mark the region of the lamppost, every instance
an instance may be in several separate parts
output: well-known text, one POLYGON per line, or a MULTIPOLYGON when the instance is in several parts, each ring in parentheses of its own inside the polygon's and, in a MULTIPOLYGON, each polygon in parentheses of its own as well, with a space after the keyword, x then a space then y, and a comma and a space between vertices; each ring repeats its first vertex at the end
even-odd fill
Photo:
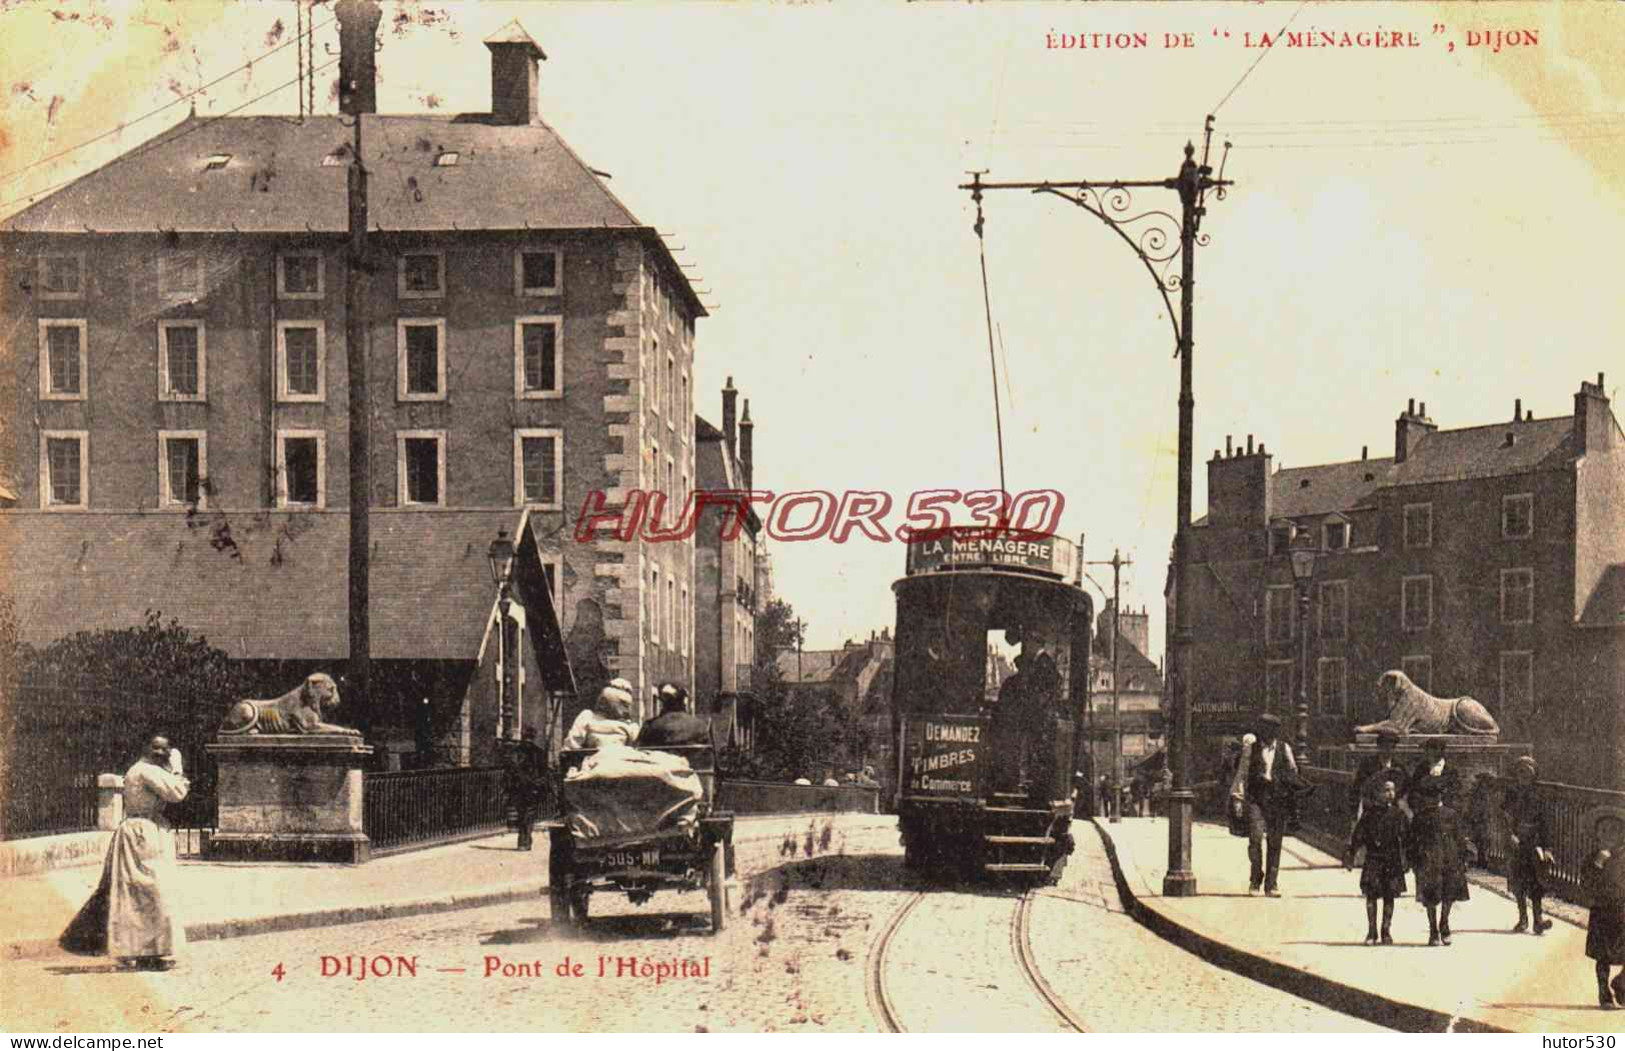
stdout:
POLYGON ((1312 548, 1300 547, 1291 551, 1290 562, 1298 593, 1298 621, 1300 641, 1300 670, 1297 695, 1297 737, 1295 746, 1300 764, 1308 761, 1309 735, 1309 710, 1308 705, 1310 592, 1317 554, 1312 548))
POLYGON ((500 530, 487 551, 493 581, 498 593, 498 664, 500 672, 498 684, 497 723, 497 735, 499 739, 505 737, 507 729, 510 663, 508 648, 508 618, 511 605, 511 578, 516 549, 506 530, 500 530))
POLYGON ((1168 863, 1162 886, 1165 897, 1194 896, 1198 890, 1192 866, 1192 822, 1196 798, 1190 787, 1190 746, 1193 685, 1189 659, 1192 642, 1190 585, 1194 404, 1193 392, 1195 249, 1209 240, 1199 229, 1210 189, 1222 200, 1231 181, 1223 179, 1223 159, 1216 179, 1208 162, 1214 118, 1207 116, 1202 161, 1196 162, 1194 144, 1186 143, 1184 159, 1176 176, 1147 181, 1059 180, 1018 183, 986 183, 976 173, 973 183, 959 186, 970 191, 978 209, 975 233, 983 236, 982 195, 988 189, 1017 189, 1058 196, 1096 217, 1129 246, 1146 269, 1165 304, 1180 360, 1180 387, 1178 401, 1178 470, 1174 548, 1174 599, 1169 677, 1174 706, 1168 745, 1174 780, 1169 796, 1168 863), (1176 190, 1181 206, 1179 216, 1157 209, 1137 211, 1132 199, 1134 189, 1176 190), (1175 312, 1170 292, 1180 294, 1179 310, 1175 312))

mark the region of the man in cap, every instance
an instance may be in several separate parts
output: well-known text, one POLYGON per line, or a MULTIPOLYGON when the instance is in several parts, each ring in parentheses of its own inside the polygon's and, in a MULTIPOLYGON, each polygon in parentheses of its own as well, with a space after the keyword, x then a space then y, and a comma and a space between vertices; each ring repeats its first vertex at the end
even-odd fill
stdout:
POLYGON ((1298 771, 1290 745, 1280 738, 1281 719, 1272 713, 1259 716, 1257 734, 1244 735, 1242 755, 1232 782, 1231 806, 1244 809, 1248 818, 1250 875, 1249 892, 1255 895, 1261 889, 1270 897, 1281 896, 1277 885, 1285 827, 1294 804, 1294 787, 1298 771))
POLYGON ((683 687, 667 681, 657 691, 661 707, 660 714, 643 726, 637 741, 638 748, 657 749, 662 747, 705 744, 710 742, 710 727, 708 722, 689 713, 687 709, 688 694, 683 687))

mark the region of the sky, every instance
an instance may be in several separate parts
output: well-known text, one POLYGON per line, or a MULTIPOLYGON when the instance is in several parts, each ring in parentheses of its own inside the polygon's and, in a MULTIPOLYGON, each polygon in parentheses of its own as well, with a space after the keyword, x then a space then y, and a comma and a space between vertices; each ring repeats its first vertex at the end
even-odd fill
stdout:
MULTIPOLYGON (((490 66, 481 38, 515 17, 549 54, 541 70, 542 115, 691 269, 714 312, 697 326, 697 411, 719 423, 721 386, 729 376, 752 406, 759 488, 886 491, 901 511, 914 490, 997 486, 994 401, 974 210, 960 184, 973 169, 996 181, 1170 178, 1209 113, 1216 117, 1213 159, 1237 185, 1208 204, 1195 280, 1195 511, 1205 509, 1205 463, 1230 435, 1264 441, 1282 467, 1392 454, 1393 418, 1415 397, 1444 429, 1509 420, 1516 397, 1539 417, 1568 415, 1579 383, 1605 370, 1611 397, 1623 377, 1618 251, 1625 229, 1625 11, 1618 5, 1293 3, 1223 5, 386 3, 378 59, 380 112, 488 111, 490 66), (1415 34, 1416 48, 1249 46, 1287 26, 1295 32, 1415 34), (1121 35, 1144 34, 1147 47, 1077 47, 1121 35)), ((1150 608, 1153 658, 1162 653, 1162 589, 1174 524, 1178 365, 1164 303, 1134 254, 1097 220, 1058 197, 990 191, 984 233, 1009 489, 1058 489, 1067 499, 1060 532, 1085 539, 1087 560, 1123 552, 1125 606, 1150 608)), ((274 49, 295 30, 293 2, 1 3, 0 215, 147 139, 187 115, 180 95, 230 73, 196 99, 198 113, 297 113, 295 48, 274 49)), ((903 546, 857 539, 773 545, 777 592, 807 621, 808 648, 832 647, 890 624, 903 546)), ((316 7, 318 66, 337 56, 330 4, 316 7)), ((1133 212, 1178 208, 1172 191, 1136 191, 1133 212)), ((316 112, 334 112, 331 68, 317 75, 316 112)), ((1109 594, 1110 567, 1089 572, 1109 594)))

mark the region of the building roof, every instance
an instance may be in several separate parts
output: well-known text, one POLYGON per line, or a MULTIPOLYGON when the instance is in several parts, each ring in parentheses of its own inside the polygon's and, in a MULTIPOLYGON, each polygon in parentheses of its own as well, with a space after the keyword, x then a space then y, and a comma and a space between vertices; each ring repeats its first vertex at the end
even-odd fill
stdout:
POLYGON ((1432 432, 1422 437, 1403 463, 1398 465, 1389 484, 1408 485, 1504 476, 1563 465, 1572 457, 1573 415, 1537 420, 1511 422, 1432 432))
MULTIPOLYGON (((0 583, 15 597, 22 641, 41 646, 73 632, 125 628, 139 623, 149 608, 175 619, 236 659, 342 659, 348 656, 348 514, 340 513, 241 512, 228 514, 96 513, 33 513, 0 514, 0 583)), ((515 531, 519 511, 451 511, 443 512, 376 512, 370 517, 373 546, 370 594, 372 656, 380 659, 473 660, 479 654, 495 599, 486 552, 499 527, 515 531)))
POLYGON ((1360 506, 1376 490, 1390 483, 1393 472, 1392 457, 1283 469, 1271 476, 1271 513, 1276 516, 1295 517, 1345 510, 1360 506))
MULTIPOLYGON (((309 117, 255 116, 200 117, 194 115, 1 222, 0 231, 22 233, 345 233, 348 228, 347 172, 355 133, 336 116, 309 117)), ((549 126, 496 124, 488 115, 366 115, 362 124, 363 160, 370 175, 368 216, 373 230, 389 232, 507 230, 620 230, 637 233, 655 247, 698 317, 706 312, 654 230, 643 225, 549 126)))
POLYGON ((844 660, 854 653, 867 654, 867 649, 846 648, 837 650, 808 650, 804 651, 788 650, 780 653, 777 658, 777 665, 783 680, 790 685, 804 685, 825 684, 833 681, 844 660))
MULTIPOLYGON (((1143 653, 1126 635, 1119 633, 1117 662, 1121 679, 1120 690, 1130 692, 1160 693, 1162 688, 1162 676, 1159 666, 1143 653)), ((1093 659, 1096 672, 1109 675, 1111 667, 1109 636, 1096 634, 1093 643, 1093 659)))

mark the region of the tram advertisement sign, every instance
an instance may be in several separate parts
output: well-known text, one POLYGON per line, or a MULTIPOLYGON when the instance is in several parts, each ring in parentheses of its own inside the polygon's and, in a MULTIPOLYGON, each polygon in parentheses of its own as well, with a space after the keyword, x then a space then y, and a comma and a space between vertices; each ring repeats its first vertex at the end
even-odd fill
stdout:
POLYGON ((946 535, 911 543, 907 550, 907 573, 918 573, 970 565, 1016 567, 1064 576, 1070 569, 1072 550, 1070 543, 1055 537, 1044 536, 1036 539, 1021 538, 1016 535, 977 538, 946 535))
POLYGON ((975 795, 979 793, 980 758, 986 747, 987 728, 981 721, 973 717, 961 721, 939 717, 914 720, 909 723, 907 733, 906 767, 907 791, 913 793, 955 795, 975 795))

